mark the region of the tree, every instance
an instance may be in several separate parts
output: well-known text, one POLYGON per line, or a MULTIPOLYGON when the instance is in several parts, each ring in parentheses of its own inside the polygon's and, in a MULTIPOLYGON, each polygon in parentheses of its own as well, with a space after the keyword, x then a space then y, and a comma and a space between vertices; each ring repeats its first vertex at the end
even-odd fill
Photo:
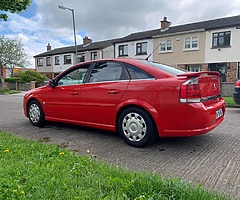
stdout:
MULTIPOLYGON (((19 13, 24 10, 26 10, 29 5, 30 5, 31 1, 32 0, 2 0, 4 1, 0 1, 0 10, 3 11, 7 12, 16 13, 16 12, 19 13)), ((5 13, 1 13, 0 15, 0 19, 4 19, 2 20, 7 21, 8 17, 9 16, 5 13)))
POLYGON ((18 39, 14 39, 3 37, 5 36, 0 36, 0 88, 3 88, 4 83, 3 72, 3 67, 7 67, 9 68, 12 75, 13 75, 14 68, 15 66, 19 67, 23 67, 28 64, 28 58, 23 47, 22 41, 18 39))

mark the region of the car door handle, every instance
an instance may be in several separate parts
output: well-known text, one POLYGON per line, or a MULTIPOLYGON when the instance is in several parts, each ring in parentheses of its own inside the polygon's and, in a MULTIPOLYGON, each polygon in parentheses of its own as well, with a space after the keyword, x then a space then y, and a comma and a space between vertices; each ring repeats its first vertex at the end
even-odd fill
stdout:
POLYGON ((80 93, 76 91, 73 91, 69 93, 72 95, 78 95, 80 93))
POLYGON ((118 94, 120 91, 118 89, 114 89, 107 92, 110 94, 118 94))

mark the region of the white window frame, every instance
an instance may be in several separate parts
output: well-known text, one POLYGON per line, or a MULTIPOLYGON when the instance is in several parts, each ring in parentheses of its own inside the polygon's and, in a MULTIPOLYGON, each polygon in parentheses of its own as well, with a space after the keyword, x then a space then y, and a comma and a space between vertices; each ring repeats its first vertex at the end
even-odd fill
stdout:
POLYGON ((183 50, 199 50, 199 36, 192 36, 188 37, 185 37, 184 39, 183 50), (196 44, 196 46, 193 45, 196 44), (187 44, 188 46, 188 47, 186 46, 187 44))
POLYGON ((37 58, 37 66, 38 66, 42 67, 44 62, 43 63, 43 58, 37 58))
POLYGON ((160 53, 169 52, 173 52, 173 40, 166 40, 164 41, 160 41, 159 52, 160 53))
POLYGON ((60 56, 55 56, 54 59, 55 64, 54 62, 55 65, 60 65, 60 56))

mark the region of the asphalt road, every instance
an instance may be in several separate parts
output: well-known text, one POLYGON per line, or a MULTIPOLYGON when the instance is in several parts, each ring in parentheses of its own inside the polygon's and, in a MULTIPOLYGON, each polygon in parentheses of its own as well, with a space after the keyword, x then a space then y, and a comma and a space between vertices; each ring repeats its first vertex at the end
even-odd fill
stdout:
POLYGON ((50 123, 43 128, 33 127, 23 113, 22 104, 23 94, 16 95, 0 95, 0 130, 5 130, 29 138, 49 143, 56 143, 63 147, 79 152, 79 154, 91 154, 97 159, 106 161, 112 164, 118 164, 131 170, 146 171, 151 171, 166 177, 178 177, 188 182, 192 182, 196 184, 201 183, 205 188, 223 193, 234 199, 240 199, 240 109, 228 108, 226 114, 224 122, 218 127, 209 133, 201 136, 186 138, 175 138, 161 139, 153 145, 142 149, 131 147, 124 143, 122 139, 117 134, 99 130, 63 124, 50 123))

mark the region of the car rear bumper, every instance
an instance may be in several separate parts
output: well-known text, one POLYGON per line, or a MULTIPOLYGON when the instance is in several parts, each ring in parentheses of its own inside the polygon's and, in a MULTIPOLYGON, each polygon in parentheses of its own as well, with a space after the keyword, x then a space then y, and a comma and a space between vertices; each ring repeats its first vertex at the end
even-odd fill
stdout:
POLYGON ((175 112, 182 112, 182 116, 185 120, 184 119, 184 123, 172 123, 172 125, 168 127, 164 129, 158 129, 160 138, 161 137, 186 137, 199 135, 204 134, 209 132, 218 126, 224 119, 225 110, 226 108, 224 100, 220 100, 220 101, 211 105, 203 105, 202 103, 196 104, 189 104, 187 109, 182 108, 175 112), (223 113, 222 117, 216 118, 216 114, 220 109, 223 113), (170 128, 169 127, 172 127, 172 129, 170 128))

